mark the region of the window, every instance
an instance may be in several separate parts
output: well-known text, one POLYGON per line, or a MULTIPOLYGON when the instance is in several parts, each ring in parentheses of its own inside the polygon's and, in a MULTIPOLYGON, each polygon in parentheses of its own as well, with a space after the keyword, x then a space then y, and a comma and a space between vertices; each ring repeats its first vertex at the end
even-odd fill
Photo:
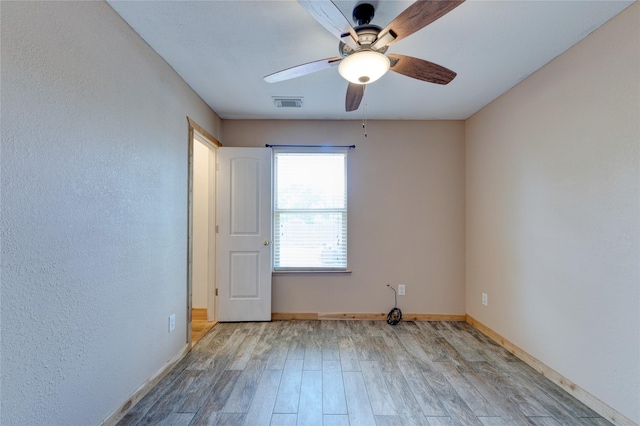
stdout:
POLYGON ((347 268, 347 149, 316 149, 274 149, 274 270, 279 271, 294 270, 341 271, 347 268))

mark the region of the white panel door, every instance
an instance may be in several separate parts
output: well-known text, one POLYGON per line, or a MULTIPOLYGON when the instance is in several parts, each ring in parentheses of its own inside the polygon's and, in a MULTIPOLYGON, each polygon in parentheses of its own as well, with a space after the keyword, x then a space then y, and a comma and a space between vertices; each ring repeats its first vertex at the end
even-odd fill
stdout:
POLYGON ((218 255, 218 321, 271 321, 271 316, 271 171, 271 150, 267 148, 230 148, 220 147, 218 151, 218 255))

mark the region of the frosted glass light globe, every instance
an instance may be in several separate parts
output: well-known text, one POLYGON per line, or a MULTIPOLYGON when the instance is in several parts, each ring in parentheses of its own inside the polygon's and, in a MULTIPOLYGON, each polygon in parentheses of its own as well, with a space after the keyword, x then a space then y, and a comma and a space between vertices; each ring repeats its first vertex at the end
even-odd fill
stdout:
POLYGON ((377 52, 367 50, 354 53, 348 56, 341 61, 338 68, 340 75, 351 83, 360 84, 368 84, 377 80, 385 74, 390 69, 390 61, 384 54, 377 52))

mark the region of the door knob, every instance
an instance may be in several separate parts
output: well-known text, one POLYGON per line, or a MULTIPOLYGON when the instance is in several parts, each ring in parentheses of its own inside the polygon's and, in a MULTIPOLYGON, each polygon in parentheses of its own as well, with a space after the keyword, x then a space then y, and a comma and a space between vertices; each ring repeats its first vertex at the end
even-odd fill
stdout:
POLYGON ((263 242, 263 245, 268 246, 270 243, 270 241, 265 239, 263 242))

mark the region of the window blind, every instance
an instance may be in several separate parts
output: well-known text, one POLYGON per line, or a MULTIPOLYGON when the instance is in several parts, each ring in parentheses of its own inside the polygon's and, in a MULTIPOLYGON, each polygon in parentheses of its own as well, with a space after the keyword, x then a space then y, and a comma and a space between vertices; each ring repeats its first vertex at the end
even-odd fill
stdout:
POLYGON ((347 188, 346 181, 347 149, 342 149, 329 152, 316 150, 288 151, 279 149, 274 152, 274 270, 347 270, 347 188))

